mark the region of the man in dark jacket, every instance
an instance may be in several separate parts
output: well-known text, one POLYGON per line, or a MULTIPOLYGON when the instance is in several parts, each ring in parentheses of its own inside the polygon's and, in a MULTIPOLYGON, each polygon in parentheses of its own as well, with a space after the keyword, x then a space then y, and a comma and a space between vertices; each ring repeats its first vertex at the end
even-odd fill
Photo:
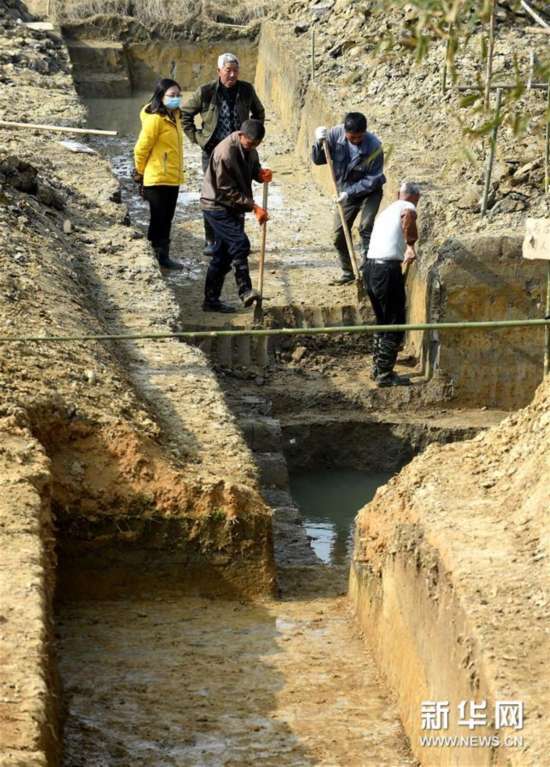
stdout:
MULTIPOLYGON (((363 257, 366 258, 375 218, 381 202, 383 191, 382 187, 386 180, 383 171, 383 153, 381 143, 375 135, 367 131, 367 120, 363 114, 353 112, 346 115, 344 123, 329 130, 323 126, 315 130, 315 143, 312 149, 313 164, 320 165, 327 163, 324 146, 325 140, 332 157, 339 196, 338 201, 342 203, 345 219, 350 230, 358 214, 360 214, 360 223, 359 230, 362 242, 363 257)), ((354 281, 354 274, 338 210, 336 209, 334 223, 334 244, 338 253, 343 274, 331 284, 340 285, 354 281)))
POLYGON ((252 181, 270 182, 273 174, 267 169, 262 169, 256 149, 264 138, 265 130, 262 122, 253 119, 244 121, 240 130, 232 133, 218 144, 211 156, 205 173, 200 201, 204 216, 214 234, 213 254, 206 277, 203 309, 207 311, 224 312, 235 312, 234 308, 220 300, 225 276, 233 266, 239 296, 246 307, 251 306, 258 297, 258 292, 252 289, 248 264, 250 242, 244 230, 245 212, 253 212, 261 225, 267 221, 267 211, 254 202, 252 191, 252 181))
MULTIPOLYGON (((252 85, 239 79, 239 61, 232 53, 223 53, 218 59, 218 79, 198 88, 190 99, 182 108, 182 118, 184 131, 190 141, 199 145, 202 150, 202 168, 204 174, 214 148, 225 138, 232 133, 239 130, 243 122, 251 118, 264 123, 265 111, 252 85), (195 118, 199 114, 201 118, 201 128, 196 127, 195 118)), ((206 252, 212 254, 213 233, 205 219, 206 252)))

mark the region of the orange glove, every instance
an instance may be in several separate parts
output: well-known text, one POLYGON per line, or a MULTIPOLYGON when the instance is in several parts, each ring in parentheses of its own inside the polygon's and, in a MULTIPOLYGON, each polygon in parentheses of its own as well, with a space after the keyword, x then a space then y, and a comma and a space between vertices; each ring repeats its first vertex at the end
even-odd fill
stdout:
POLYGON ((256 204, 255 203, 253 211, 257 219, 259 224, 262 225, 269 220, 269 216, 267 210, 256 204))
POLYGON ((266 182, 268 183, 272 181, 273 175, 272 171, 271 170, 266 168, 262 168, 259 172, 258 177, 260 182, 266 182))

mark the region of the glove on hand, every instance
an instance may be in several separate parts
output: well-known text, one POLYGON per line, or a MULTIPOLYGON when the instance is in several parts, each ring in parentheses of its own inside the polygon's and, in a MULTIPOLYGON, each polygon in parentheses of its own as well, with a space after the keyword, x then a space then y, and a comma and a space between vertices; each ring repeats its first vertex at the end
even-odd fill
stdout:
POLYGON ((327 138, 328 133, 327 128, 323 126, 320 126, 316 128, 315 133, 315 139, 318 143, 327 138))
POLYGON ((337 202, 340 203, 344 203, 348 198, 348 193, 344 191, 340 192, 340 193, 337 198, 337 202))
POLYGON ((259 224, 261 225, 265 223, 269 220, 269 216, 267 210, 256 204, 255 203, 253 211, 257 219, 259 224))
POLYGON ((266 182, 268 183, 272 181, 273 174, 271 170, 266 168, 262 168, 259 172, 258 177, 261 182, 266 182))

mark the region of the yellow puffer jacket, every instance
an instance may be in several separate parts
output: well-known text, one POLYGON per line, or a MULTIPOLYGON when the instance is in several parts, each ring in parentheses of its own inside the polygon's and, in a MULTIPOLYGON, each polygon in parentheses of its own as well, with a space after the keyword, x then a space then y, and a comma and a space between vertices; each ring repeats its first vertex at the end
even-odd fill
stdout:
POLYGON ((142 128, 137 142, 134 149, 135 169, 144 177, 143 186, 166 185, 179 185, 184 182, 183 161, 183 135, 179 110, 175 112, 175 124, 167 116, 145 112, 145 106, 141 111, 140 116, 142 128))

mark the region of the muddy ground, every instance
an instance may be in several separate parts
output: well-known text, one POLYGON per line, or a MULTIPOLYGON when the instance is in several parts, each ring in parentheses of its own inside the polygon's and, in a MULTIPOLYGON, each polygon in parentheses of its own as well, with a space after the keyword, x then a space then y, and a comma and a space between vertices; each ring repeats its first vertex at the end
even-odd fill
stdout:
MULTIPOLYGON (((195 766, 286 765, 294 767, 314 765, 361 767, 365 765, 414 765, 392 705, 381 691, 375 667, 359 636, 351 628, 346 599, 335 596, 334 574, 326 575, 322 584, 312 572, 294 580, 298 588, 280 601, 253 606, 197 600, 183 602, 155 601, 69 605, 60 610, 61 675, 64 680, 69 717, 65 731, 66 767, 113 765, 195 766)), ((340 593, 345 592, 345 581, 340 578, 340 593)))

